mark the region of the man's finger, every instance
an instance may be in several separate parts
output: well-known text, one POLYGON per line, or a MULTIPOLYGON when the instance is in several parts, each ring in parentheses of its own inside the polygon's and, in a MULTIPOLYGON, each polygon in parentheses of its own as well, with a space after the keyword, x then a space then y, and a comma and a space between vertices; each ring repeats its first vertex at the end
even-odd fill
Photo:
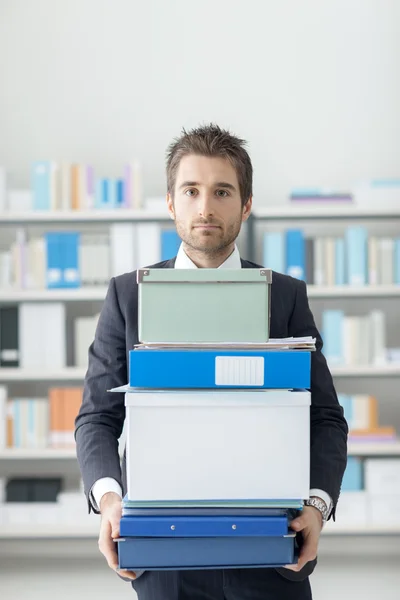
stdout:
POLYGON ((116 571, 120 577, 132 580, 136 579, 136 574, 132 571, 125 570, 123 569, 116 569, 116 571))
POLYGON ((116 571, 118 565, 118 558, 117 553, 115 549, 115 544, 111 537, 111 525, 108 521, 101 524, 100 534, 98 543, 100 551, 105 557, 109 567, 116 571))
POLYGON ((298 531, 302 531, 308 524, 306 517, 302 515, 291 521, 290 526, 293 530, 298 531))
POLYGON ((306 564, 308 562, 315 559, 317 555, 318 541, 314 539, 314 536, 308 535, 304 540, 304 544, 300 552, 299 558, 297 564, 291 565, 287 565, 286 568, 295 571, 300 571, 306 564))

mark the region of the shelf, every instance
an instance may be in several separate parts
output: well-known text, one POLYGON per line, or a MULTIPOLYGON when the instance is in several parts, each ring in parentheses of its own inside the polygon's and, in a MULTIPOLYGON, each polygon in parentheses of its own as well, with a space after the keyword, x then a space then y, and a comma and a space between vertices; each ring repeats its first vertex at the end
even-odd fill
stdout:
POLYGON ((21 527, 20 525, 0 525, 0 539, 30 539, 35 538, 39 539, 52 538, 96 538, 99 534, 100 523, 95 519, 92 527, 86 524, 81 527, 75 523, 55 526, 38 524, 21 527))
POLYGON ((54 223, 75 222, 79 223, 84 222, 102 222, 106 223, 119 222, 151 222, 168 221, 170 218, 166 207, 165 210, 153 210, 155 211, 131 209, 133 210, 121 209, 112 211, 100 210, 76 211, 36 211, 20 213, 0 213, 0 224, 21 223, 54 223))
POLYGON ((400 296, 400 285, 378 285, 374 286, 370 285, 358 286, 352 286, 348 285, 340 286, 322 286, 308 285, 307 290, 309 298, 326 298, 330 297, 334 298, 353 297, 359 298, 372 297, 383 297, 400 296))
POLYGON ((400 441, 394 442, 363 442, 348 442, 348 455, 357 456, 400 456, 400 441))
POLYGON ((38 301, 42 302, 55 301, 103 301, 107 292, 107 287, 103 286, 96 286, 94 287, 86 287, 71 289, 40 289, 36 290, 18 289, 0 289, 0 303, 19 302, 27 302, 38 301))
POLYGON ((38 449, 32 448, 8 448, 0 451, 0 461, 7 460, 36 460, 49 459, 53 460, 68 459, 77 459, 76 448, 66 448, 62 449, 50 448, 42 448, 38 449))
POLYGON ((31 369, 9 368, 0 368, 0 381, 16 381, 20 382, 31 381, 41 381, 45 382, 50 381, 83 381, 87 369, 78 367, 69 367, 64 369, 45 371, 39 368, 35 370, 31 369))
POLYGON ((330 369, 332 376, 337 377, 370 377, 393 376, 400 376, 400 364, 395 364, 391 365, 387 365, 380 367, 376 367, 371 365, 363 366, 351 366, 335 367, 331 366, 330 369))
POLYGON ((335 523, 331 525, 329 524, 323 529, 322 534, 323 536, 350 535, 400 535, 400 526, 387 525, 377 526, 361 526, 344 527, 335 523))
MULTIPOLYGON (((9 525, 0 525, 0 538, 5 539, 14 539, 77 538, 97 538, 99 534, 99 523, 96 519, 92 526, 85 525, 81 527, 69 524, 56 526, 42 525, 32 525, 24 527, 9 525)), ((328 525, 323 529, 322 536, 328 536, 351 535, 400 535, 400 526, 371 526, 367 527, 363 526, 342 527, 336 524, 328 525)))
POLYGON ((294 204, 277 205, 257 207, 252 210, 252 214, 255 219, 282 220, 292 220, 297 219, 318 220, 332 218, 341 220, 348 219, 387 219, 400 218, 400 210, 397 208, 385 209, 362 207, 355 205, 338 204, 314 205, 309 204, 301 206, 294 204))
MULTIPOLYGON (((57 301, 70 302, 103 301, 107 292, 107 286, 93 286, 71 289, 40 289, 36 290, 22 289, 0 289, 0 303, 19 302, 31 302, 38 301, 42 302, 57 301)), ((353 297, 357 298, 374 297, 396 297, 400 296, 400 285, 364 286, 320 286, 308 285, 308 294, 309 298, 334 298, 353 297)))

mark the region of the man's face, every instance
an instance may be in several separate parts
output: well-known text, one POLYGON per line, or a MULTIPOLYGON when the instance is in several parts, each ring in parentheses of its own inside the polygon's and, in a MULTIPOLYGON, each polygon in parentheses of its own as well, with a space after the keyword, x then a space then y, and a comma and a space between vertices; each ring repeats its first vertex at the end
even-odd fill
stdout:
POLYGON ((182 158, 178 168, 173 199, 169 194, 167 198, 168 209, 175 221, 177 232, 184 243, 192 249, 212 256, 217 255, 235 241, 240 231, 242 223, 248 218, 251 208, 251 197, 244 207, 241 202, 238 180, 235 169, 227 159, 220 157, 208 157, 196 155, 187 155, 182 158))

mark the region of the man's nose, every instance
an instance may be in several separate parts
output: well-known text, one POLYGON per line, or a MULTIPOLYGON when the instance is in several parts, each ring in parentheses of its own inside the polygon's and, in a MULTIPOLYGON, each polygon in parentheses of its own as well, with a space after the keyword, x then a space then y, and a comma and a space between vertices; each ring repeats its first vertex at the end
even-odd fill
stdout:
POLYGON ((213 199, 211 194, 204 194, 199 200, 199 213, 203 218, 207 218, 214 215, 214 212, 213 199))

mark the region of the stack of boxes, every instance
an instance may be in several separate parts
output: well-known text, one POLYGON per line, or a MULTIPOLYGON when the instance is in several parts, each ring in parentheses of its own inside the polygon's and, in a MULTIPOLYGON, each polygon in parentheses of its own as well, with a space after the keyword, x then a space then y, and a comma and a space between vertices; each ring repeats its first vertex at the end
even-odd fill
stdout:
POLYGON ((127 449, 127 495, 124 500, 118 545, 119 567, 126 569, 191 569, 280 566, 296 562, 296 539, 288 524, 309 494, 310 426, 309 421, 311 352, 316 340, 269 340, 272 272, 266 269, 223 270, 211 269, 187 270, 143 269, 138 271, 139 303, 139 345, 130 352, 129 384, 111 391, 125 392, 127 449))

